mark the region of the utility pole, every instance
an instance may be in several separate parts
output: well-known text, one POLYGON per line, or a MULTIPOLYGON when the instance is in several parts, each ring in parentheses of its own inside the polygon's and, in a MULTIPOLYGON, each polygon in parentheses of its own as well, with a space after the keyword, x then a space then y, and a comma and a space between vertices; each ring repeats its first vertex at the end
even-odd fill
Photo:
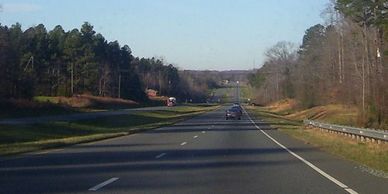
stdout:
POLYGON ((74 65, 72 62, 71 67, 71 93, 73 97, 74 91, 74 65))
POLYGON ((118 90, 118 98, 121 98, 121 72, 119 72, 119 77, 118 90))
POLYGON ((159 94, 162 95, 162 77, 161 72, 159 69, 159 74, 158 79, 159 77, 159 94))
POLYGON ((31 69, 35 68, 34 67, 34 56, 31 56, 24 69, 24 73, 25 72, 27 71, 30 64, 31 64, 31 69))
MULTIPOLYGON (((130 74, 130 70, 128 69, 124 69, 124 70, 119 68, 119 69, 118 73, 119 71, 118 84, 118 98, 121 98, 121 87, 122 89, 121 82, 122 78, 122 74, 123 72, 125 77, 126 76, 125 73, 127 73, 127 77, 129 72, 130 74)), ((125 85, 124 86, 125 88, 125 85)))
POLYGON ((237 103, 240 103, 240 94, 239 81, 235 82, 237 83, 237 91, 236 89, 237 96, 236 94, 237 99, 237 103))

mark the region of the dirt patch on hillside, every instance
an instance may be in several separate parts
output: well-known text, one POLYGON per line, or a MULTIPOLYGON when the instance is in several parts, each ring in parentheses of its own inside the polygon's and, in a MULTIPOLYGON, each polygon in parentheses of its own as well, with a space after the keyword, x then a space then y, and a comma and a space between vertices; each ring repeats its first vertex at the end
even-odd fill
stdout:
POLYGON ((271 111, 276 113, 280 113, 286 115, 291 113, 295 111, 296 111, 298 102, 297 104, 296 100, 290 99, 283 99, 285 100, 281 100, 270 104, 266 107, 271 111))

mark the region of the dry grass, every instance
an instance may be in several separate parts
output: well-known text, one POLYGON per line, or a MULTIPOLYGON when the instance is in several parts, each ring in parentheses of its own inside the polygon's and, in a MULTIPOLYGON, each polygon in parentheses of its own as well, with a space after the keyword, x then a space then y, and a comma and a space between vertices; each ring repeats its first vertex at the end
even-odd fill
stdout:
POLYGON ((277 113, 286 114, 284 115, 289 114, 295 110, 297 106, 297 104, 296 100, 292 99, 284 99, 270 104, 265 108, 267 108, 271 111, 277 113))
POLYGON ((115 98, 105 97, 100 97, 88 95, 80 95, 72 97, 59 97, 37 96, 33 100, 17 99, 19 100, 11 99, 0 99, 0 118, 13 118, 34 116, 57 115, 69 114, 73 113, 82 112, 98 111, 103 110, 112 109, 133 108, 140 107, 139 103, 129 100, 115 98))
POLYGON ((316 120, 336 124, 353 126, 357 126, 357 120, 359 116, 359 110, 355 106, 336 104, 331 104, 323 106, 319 106, 308 109, 302 109, 298 108, 298 104, 295 100, 291 99, 285 99, 272 103, 265 107, 263 109, 274 114, 282 116, 289 119, 294 120, 302 121, 306 119, 316 120))
POLYGON ((295 120, 301 120, 308 119, 331 123, 333 124, 350 125, 355 125, 358 116, 358 112, 359 112, 357 108, 353 106, 337 105, 339 104, 331 104, 333 105, 319 106, 308 109, 296 112, 292 114, 287 115, 286 118, 287 118, 295 120))
POLYGON ((61 96, 57 97, 53 97, 39 96, 34 98, 36 101, 41 102, 46 102, 56 104, 63 105, 75 108, 97 108, 95 107, 101 108, 108 107, 106 108, 113 107, 126 107, 137 106, 138 104, 137 102, 130 100, 116 98, 108 97, 103 97, 88 95, 75 95, 77 96, 69 97, 65 97, 61 96))
POLYGON ((152 100, 158 101, 162 101, 165 102, 168 98, 169 97, 163 96, 155 96, 153 97, 148 97, 152 100))

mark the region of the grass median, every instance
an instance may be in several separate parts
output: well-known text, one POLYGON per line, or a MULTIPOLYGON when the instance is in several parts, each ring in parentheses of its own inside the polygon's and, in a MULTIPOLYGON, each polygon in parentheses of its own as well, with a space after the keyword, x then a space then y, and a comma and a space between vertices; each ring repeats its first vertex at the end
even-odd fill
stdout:
POLYGON ((271 126, 295 138, 303 141, 325 151, 345 159, 351 160, 362 165, 376 170, 377 174, 382 174, 386 178, 388 171, 388 144, 379 144, 364 142, 359 142, 344 136, 323 132, 317 129, 305 128, 301 121, 289 119, 279 114, 269 111, 265 108, 259 107, 247 107, 247 110, 254 114, 257 117, 271 124, 271 126))
POLYGON ((115 137, 126 135, 150 129, 167 126, 217 108, 219 106, 213 105, 185 105, 187 106, 172 107, 171 109, 152 111, 139 111, 117 116, 110 116, 93 119, 67 122, 54 122, 26 125, 0 125, 0 155, 11 155, 45 149, 62 147, 64 146, 100 140, 115 137))

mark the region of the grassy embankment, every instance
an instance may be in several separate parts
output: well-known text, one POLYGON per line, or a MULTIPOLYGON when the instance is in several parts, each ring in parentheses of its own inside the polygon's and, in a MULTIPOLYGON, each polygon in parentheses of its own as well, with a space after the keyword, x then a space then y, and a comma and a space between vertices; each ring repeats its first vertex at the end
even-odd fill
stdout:
POLYGON ((39 96, 35 97, 31 100, 8 100, 0 99, 0 119, 11 118, 17 118, 35 116, 62 115, 77 113, 110 110, 132 108, 144 107, 149 106, 159 106, 164 105, 165 100, 163 97, 151 98, 148 102, 140 103, 129 100, 114 98, 106 97, 102 97, 87 95, 79 95, 72 97, 55 97, 39 96))
POLYGON ((219 106, 209 105, 187 105, 189 106, 172 107, 171 109, 156 111, 141 111, 134 113, 129 113, 125 115, 104 117, 96 119, 67 122, 55 122, 27 125, 0 125, 0 155, 9 155, 40 150, 44 149, 53 148, 99 140, 109 138, 125 135, 172 124, 205 112, 216 109, 219 106))
POLYGON ((359 142, 344 136, 329 133, 314 129, 306 128, 303 125, 302 120, 307 118, 326 122, 347 125, 355 124, 354 123, 357 117, 357 108, 339 105, 332 105, 316 107, 305 110, 297 110, 295 109, 292 101, 283 101, 271 105, 267 107, 249 107, 248 109, 254 113, 257 116, 272 124, 272 126, 289 135, 306 143, 310 144, 335 155, 358 163, 383 172, 388 173, 388 144, 378 144, 366 142, 359 142))

